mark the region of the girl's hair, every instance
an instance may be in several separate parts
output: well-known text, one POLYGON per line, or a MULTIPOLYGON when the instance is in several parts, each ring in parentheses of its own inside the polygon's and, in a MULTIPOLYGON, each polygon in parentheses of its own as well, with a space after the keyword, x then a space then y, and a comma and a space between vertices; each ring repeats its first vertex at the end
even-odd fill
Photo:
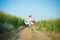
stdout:
POLYGON ((29 15, 29 17, 32 17, 32 15, 29 15))

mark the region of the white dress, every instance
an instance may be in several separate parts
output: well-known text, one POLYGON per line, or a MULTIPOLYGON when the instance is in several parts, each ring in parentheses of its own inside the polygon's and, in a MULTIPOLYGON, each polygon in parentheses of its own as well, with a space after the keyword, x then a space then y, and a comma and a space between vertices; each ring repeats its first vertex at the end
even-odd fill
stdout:
POLYGON ((29 25, 34 24, 32 22, 32 18, 28 18, 25 22, 25 24, 31 26, 29 25))

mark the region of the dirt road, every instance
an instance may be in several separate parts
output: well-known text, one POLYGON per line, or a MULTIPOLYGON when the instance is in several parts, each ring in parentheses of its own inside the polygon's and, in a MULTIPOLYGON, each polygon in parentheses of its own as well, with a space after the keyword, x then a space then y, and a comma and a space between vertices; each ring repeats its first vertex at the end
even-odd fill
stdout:
POLYGON ((18 31, 18 35, 17 40, 50 40, 52 39, 45 34, 45 33, 38 31, 37 31, 35 27, 31 28, 30 26, 30 28, 28 27, 24 29, 19 32, 18 31))

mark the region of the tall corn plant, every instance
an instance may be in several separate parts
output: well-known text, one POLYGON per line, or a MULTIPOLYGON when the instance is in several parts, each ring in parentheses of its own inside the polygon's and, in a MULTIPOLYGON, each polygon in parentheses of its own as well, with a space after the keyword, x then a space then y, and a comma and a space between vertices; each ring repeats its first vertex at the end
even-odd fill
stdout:
POLYGON ((24 20, 21 18, 19 18, 13 15, 7 14, 6 12, 0 11, 0 33, 1 31, 5 32, 3 31, 7 32, 4 30, 11 31, 13 29, 17 29, 18 28, 22 25, 24 25, 24 20))
POLYGON ((44 27, 48 30, 46 31, 50 31, 54 32, 52 31, 56 32, 60 32, 60 18, 56 18, 56 19, 44 20, 39 21, 35 24, 38 26, 40 27, 38 28, 44 27))

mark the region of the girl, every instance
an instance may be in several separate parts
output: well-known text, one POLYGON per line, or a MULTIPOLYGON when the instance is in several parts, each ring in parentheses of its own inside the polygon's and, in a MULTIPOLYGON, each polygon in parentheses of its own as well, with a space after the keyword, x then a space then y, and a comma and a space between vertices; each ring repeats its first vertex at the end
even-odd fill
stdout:
POLYGON ((27 19, 27 20, 24 21, 26 25, 31 26, 33 24, 32 21, 32 15, 29 15, 27 19))

